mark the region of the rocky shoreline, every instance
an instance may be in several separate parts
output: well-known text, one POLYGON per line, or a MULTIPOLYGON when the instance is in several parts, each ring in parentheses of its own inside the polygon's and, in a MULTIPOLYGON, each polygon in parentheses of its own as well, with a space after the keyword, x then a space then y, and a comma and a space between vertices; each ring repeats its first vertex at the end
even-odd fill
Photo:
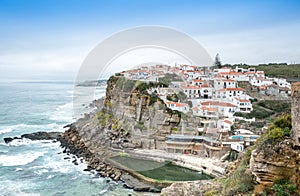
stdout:
POLYGON ((86 161, 87 165, 86 171, 90 171, 93 170, 97 172, 100 176, 104 177, 108 177, 115 181, 123 181, 126 188, 130 188, 136 191, 153 192, 160 192, 160 190, 151 185, 142 182, 131 175, 127 172, 123 170, 117 168, 113 166, 105 160, 110 154, 110 152, 101 150, 97 153, 92 153, 87 147, 74 125, 71 125, 69 129, 58 139, 61 143, 61 147, 64 148, 64 153, 72 154, 78 157, 78 158, 82 157, 86 161))
MULTIPOLYGON (((64 148, 63 153, 69 155, 73 155, 74 159, 72 162, 73 164, 78 165, 78 158, 82 158, 87 164, 87 168, 83 171, 92 171, 97 173, 101 176, 110 178, 116 182, 121 181, 124 183, 125 188, 133 189, 134 191, 151 192, 160 192, 160 189, 157 188, 150 184, 147 184, 134 177, 127 172, 123 170, 117 168, 113 166, 109 163, 104 160, 108 155, 108 154, 101 156, 97 155, 93 153, 88 149, 78 133, 74 124, 66 126, 70 128, 63 133, 61 132, 39 132, 21 135, 20 137, 12 137, 4 138, 5 143, 9 143, 14 140, 18 140, 26 138, 32 140, 52 140, 55 142, 59 141, 61 144, 61 148, 64 148)), ((69 159, 68 157, 63 159, 69 159)))

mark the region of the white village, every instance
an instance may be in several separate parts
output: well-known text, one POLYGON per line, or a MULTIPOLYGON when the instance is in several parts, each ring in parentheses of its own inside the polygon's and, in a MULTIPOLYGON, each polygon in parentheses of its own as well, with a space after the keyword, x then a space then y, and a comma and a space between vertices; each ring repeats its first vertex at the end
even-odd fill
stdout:
POLYGON ((239 87, 239 82, 246 82, 250 84, 252 89, 255 89, 259 94, 287 99, 291 94, 291 85, 285 78, 270 78, 265 75, 264 71, 260 71, 253 68, 246 69, 237 66, 233 68, 224 67, 220 68, 215 68, 201 67, 190 65, 178 65, 174 66, 164 65, 155 65, 151 66, 139 66, 138 68, 117 73, 131 80, 139 80, 145 82, 157 82, 164 77, 169 75, 178 79, 171 81, 168 87, 157 87, 148 89, 148 94, 154 94, 164 101, 167 107, 180 112, 192 118, 200 118, 201 122, 191 131, 185 131, 183 126, 180 132, 173 134, 167 136, 166 141, 167 151, 171 153, 180 153, 196 155, 205 152, 208 157, 212 154, 219 153, 220 156, 231 150, 242 152, 248 147, 254 144, 259 135, 250 130, 244 129, 233 129, 234 123, 238 120, 242 120, 250 122, 256 122, 255 118, 249 119, 233 115, 236 113, 249 113, 253 111, 252 102, 255 98, 247 94, 243 88, 239 87), (181 98, 172 99, 173 94, 184 96, 186 101, 182 102, 181 98))

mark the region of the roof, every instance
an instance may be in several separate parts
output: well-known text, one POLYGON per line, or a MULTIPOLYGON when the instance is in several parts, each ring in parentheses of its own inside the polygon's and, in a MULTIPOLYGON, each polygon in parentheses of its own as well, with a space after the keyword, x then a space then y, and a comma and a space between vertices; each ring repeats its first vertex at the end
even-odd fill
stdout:
POLYGON ((233 124, 233 122, 229 120, 224 120, 224 123, 231 124, 229 125, 233 124))
POLYGON ((167 101, 168 102, 164 102, 169 105, 169 104, 173 104, 177 107, 185 107, 189 105, 185 103, 181 103, 177 102, 167 101))
POLYGON ((250 100, 244 99, 240 99, 236 97, 234 98, 240 102, 250 102, 250 100))
POLYGON ((203 110, 205 110, 209 112, 218 112, 218 109, 216 108, 208 107, 204 106, 200 108, 203 110))
POLYGON ((225 91, 243 91, 244 89, 238 87, 236 88, 225 88, 217 90, 218 91, 222 92, 225 91))
POLYGON ((198 79, 195 79, 191 81, 195 82, 204 82, 204 80, 198 79))
POLYGON ((200 87, 192 85, 187 85, 189 86, 185 85, 180 86, 185 89, 200 89, 200 87))
POLYGON ((204 101, 206 102, 202 102, 201 105, 205 106, 212 105, 216 106, 231 107, 235 107, 237 106, 231 103, 226 102, 214 101, 204 101))

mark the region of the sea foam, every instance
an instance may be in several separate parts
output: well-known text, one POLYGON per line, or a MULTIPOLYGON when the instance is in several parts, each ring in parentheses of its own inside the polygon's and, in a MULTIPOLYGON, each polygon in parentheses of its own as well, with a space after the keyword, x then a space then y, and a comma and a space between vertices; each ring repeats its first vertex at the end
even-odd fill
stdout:
POLYGON ((32 162, 41 156, 45 155, 44 154, 43 152, 36 152, 32 153, 32 152, 30 153, 25 153, 13 155, 0 155, 0 165, 3 166, 15 166, 26 165, 32 162))
POLYGON ((8 133, 12 131, 14 129, 10 128, 6 128, 1 130, 0 129, 0 134, 8 133))

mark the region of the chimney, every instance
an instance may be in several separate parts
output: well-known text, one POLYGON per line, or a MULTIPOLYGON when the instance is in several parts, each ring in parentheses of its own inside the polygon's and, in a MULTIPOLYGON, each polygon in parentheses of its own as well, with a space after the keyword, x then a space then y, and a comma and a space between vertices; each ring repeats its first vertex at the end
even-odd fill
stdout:
POLYGON ((300 146, 300 82, 298 82, 292 84, 291 105, 292 126, 292 137, 295 145, 300 146))

